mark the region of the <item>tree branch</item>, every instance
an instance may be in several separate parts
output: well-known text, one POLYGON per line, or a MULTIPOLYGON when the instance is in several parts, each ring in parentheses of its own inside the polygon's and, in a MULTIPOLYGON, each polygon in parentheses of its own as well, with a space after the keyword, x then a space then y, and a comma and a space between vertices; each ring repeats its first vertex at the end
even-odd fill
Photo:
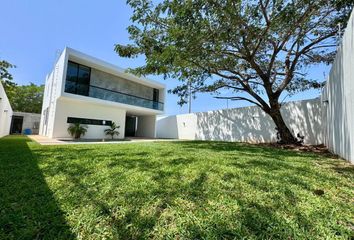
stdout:
POLYGON ((336 32, 332 32, 328 34, 319 38, 318 38, 306 46, 304 47, 295 54, 295 57, 291 64, 291 65, 288 71, 289 71, 288 75, 287 76, 283 82, 282 82, 278 88, 275 93, 279 97, 281 93, 287 86, 292 79, 294 70, 299 59, 302 55, 309 51, 309 49, 315 45, 331 37, 335 36, 336 32))
POLYGON ((257 102, 247 98, 243 97, 215 97, 213 98, 221 99, 225 99, 236 100, 234 101, 238 100, 242 100, 247 101, 256 105, 262 109, 264 109, 263 106, 262 106, 258 103, 257 102))

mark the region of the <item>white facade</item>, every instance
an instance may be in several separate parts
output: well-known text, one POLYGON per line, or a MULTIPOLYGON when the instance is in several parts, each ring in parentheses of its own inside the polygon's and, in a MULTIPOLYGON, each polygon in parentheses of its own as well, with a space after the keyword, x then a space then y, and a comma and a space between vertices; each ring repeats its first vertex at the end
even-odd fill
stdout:
POLYGON ((99 139, 106 138, 103 130, 109 127, 104 123, 113 122, 120 126, 118 138, 125 138, 126 117, 129 116, 136 119, 135 126, 135 136, 155 138, 155 125, 156 115, 163 113, 163 104, 165 97, 165 86, 157 82, 143 78, 139 78, 113 65, 70 48, 65 48, 55 65, 53 71, 47 76, 45 87, 40 128, 40 134, 52 138, 71 138, 67 130, 73 118, 91 122, 88 124, 82 124, 88 126, 88 132, 81 138, 94 139, 99 139), (75 89, 89 87, 89 89, 84 95, 71 92, 74 88, 69 88, 73 82, 67 82, 67 74, 70 64, 85 68, 89 68, 90 81, 88 85, 80 83, 80 70, 78 70, 78 76, 75 89), (96 124, 91 124, 93 120, 96 124))
POLYGON ((329 150, 354 163, 354 99, 353 95, 354 91, 354 11, 353 11, 342 39, 341 45, 338 47, 336 57, 334 61, 325 87, 322 93, 322 102, 324 129, 325 143, 329 150))
POLYGON ((13 111, 9 102, 8 98, 4 89, 1 82, 0 83, 0 137, 2 137, 8 135, 10 131, 11 121, 13 113, 13 111))
MULTIPOLYGON (((232 141, 256 143, 265 142, 277 142, 274 122, 266 113, 257 106, 228 109, 170 116, 157 120, 157 137, 164 138, 171 138, 193 140, 205 140, 232 141)), ((309 144, 319 144, 323 143, 320 99, 299 101, 286 103, 281 110, 283 116, 288 126, 295 135, 299 134, 304 137, 304 143, 309 144)))

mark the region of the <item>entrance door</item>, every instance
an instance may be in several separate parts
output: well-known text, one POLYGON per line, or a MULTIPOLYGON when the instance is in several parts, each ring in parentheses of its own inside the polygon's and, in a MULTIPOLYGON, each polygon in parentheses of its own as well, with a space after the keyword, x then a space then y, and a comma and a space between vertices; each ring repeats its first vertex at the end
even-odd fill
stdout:
POLYGON ((23 117, 24 116, 13 116, 12 119, 11 125, 11 129, 10 134, 20 134, 22 133, 23 117))
POLYGON ((126 116, 125 131, 125 136, 128 137, 134 137, 136 132, 136 117, 130 116, 126 116))

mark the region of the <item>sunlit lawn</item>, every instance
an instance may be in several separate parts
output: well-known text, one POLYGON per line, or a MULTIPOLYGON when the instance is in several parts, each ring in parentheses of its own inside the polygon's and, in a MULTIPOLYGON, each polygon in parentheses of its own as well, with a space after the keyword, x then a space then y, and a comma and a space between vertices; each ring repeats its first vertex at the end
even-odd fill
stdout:
POLYGON ((7 137, 0 139, 0 239, 152 239, 350 239, 353 235, 354 222, 353 188, 354 168, 342 160, 324 157, 319 155, 234 143, 212 142, 170 142, 123 144, 41 146, 24 137, 7 137))

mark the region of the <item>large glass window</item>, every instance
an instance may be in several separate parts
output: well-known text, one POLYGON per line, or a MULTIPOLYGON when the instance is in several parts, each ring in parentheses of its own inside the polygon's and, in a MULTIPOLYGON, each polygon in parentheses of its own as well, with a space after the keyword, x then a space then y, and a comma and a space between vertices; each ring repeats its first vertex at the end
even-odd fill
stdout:
POLYGON ((67 71, 65 88, 65 92, 81 95, 87 96, 89 95, 90 75, 91 70, 89 67, 85 66, 69 61, 68 64, 67 71))

